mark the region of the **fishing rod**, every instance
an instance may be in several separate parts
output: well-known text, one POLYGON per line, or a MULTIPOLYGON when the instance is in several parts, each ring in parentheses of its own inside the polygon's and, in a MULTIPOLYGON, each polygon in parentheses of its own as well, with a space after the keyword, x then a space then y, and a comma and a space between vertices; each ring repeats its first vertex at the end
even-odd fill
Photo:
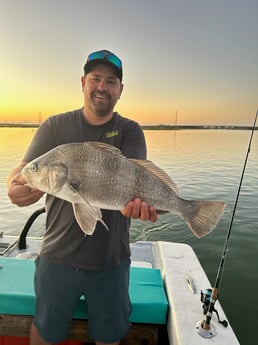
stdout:
POLYGON ((226 320, 221 321, 218 313, 215 307, 216 300, 218 299, 218 292, 220 284, 222 279, 224 266, 231 233, 236 210, 241 188, 244 175, 249 155, 251 148, 252 141, 255 129, 258 115, 258 109, 257 109, 252 129, 248 147, 242 172, 235 202, 231 219, 226 238, 218 270, 214 286, 212 289, 206 289, 205 292, 201 292, 201 301, 204 303, 203 308, 206 315, 206 320, 199 321, 196 325, 197 330, 200 335, 206 338, 210 338, 215 335, 215 331, 210 323, 212 317, 212 313, 215 312, 218 318, 219 323, 223 324, 226 328, 228 324, 226 320))

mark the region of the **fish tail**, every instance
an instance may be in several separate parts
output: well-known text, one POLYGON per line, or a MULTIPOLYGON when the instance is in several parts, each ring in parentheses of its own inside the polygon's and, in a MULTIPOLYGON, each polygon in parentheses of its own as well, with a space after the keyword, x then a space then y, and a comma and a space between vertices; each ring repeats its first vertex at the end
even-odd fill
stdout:
POLYGON ((200 238, 206 235, 212 231, 216 226, 220 219, 223 213, 227 203, 215 201, 191 201, 191 210, 189 213, 189 207, 186 213, 181 214, 189 227, 196 237, 200 238))

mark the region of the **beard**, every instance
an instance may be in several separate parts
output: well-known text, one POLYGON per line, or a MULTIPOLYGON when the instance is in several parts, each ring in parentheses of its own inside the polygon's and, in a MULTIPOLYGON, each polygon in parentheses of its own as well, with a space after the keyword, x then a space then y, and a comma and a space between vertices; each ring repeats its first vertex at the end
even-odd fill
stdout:
POLYGON ((110 114, 110 112, 113 112, 114 107, 116 103, 109 94, 105 93, 104 93, 95 92, 90 95, 89 105, 92 111, 98 116, 102 118, 110 114))

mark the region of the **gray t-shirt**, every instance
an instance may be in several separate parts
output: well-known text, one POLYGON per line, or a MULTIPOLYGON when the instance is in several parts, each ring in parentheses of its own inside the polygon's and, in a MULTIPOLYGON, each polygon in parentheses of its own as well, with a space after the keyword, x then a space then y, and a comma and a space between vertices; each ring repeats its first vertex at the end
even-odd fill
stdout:
MULTIPOLYGON (((49 195, 46 195, 46 231, 43 241, 40 254, 54 262, 70 265, 75 267, 96 270, 118 265, 123 260, 130 257, 129 234, 130 219, 123 216, 120 211, 102 210, 103 218, 109 229, 108 232, 102 224, 98 222, 93 235, 85 237, 75 219, 71 203, 49 195)), ((47 119, 38 129, 24 157, 24 161, 30 161, 57 146, 66 143, 90 141, 99 141, 107 143, 117 147, 121 150, 122 154, 129 158, 142 159, 146 159, 146 145, 144 135, 142 130, 138 123, 123 117, 115 112, 111 120, 103 125, 95 126, 88 124, 83 114, 83 109, 79 109, 70 112, 53 116, 47 119)))

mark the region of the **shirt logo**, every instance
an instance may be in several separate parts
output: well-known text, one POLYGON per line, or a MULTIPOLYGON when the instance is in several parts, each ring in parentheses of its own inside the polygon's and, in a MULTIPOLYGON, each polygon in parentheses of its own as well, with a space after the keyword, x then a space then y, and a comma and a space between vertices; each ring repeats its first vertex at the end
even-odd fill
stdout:
POLYGON ((118 136, 118 130, 114 131, 112 131, 107 133, 106 136, 108 138, 115 137, 113 136, 118 136))

